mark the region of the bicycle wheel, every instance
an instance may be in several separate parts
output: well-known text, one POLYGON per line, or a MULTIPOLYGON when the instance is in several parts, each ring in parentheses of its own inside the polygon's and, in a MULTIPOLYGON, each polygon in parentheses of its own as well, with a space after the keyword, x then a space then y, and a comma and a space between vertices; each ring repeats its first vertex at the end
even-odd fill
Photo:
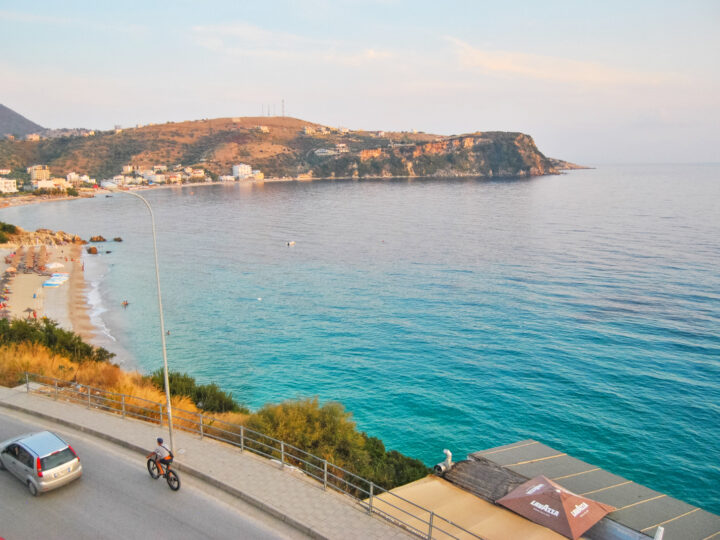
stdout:
POLYGON ((150 475, 153 479, 155 479, 159 478, 159 471, 157 465, 153 459, 148 459, 147 464, 147 468, 150 475))
POLYGON ((177 491, 180 487, 180 480, 178 475, 172 470, 168 470, 166 476, 168 485, 173 491, 177 491))

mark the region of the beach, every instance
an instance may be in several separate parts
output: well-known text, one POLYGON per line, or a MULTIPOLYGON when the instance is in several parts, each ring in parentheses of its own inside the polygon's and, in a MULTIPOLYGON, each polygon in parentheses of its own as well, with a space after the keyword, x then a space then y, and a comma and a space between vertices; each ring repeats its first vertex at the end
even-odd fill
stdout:
MULTIPOLYGON (((28 247, 10 246, 0 251, 2 258, 0 265, 3 276, 3 286, 6 308, 3 312, 5 317, 13 319, 39 319, 46 317, 57 322, 61 327, 79 334, 85 341, 92 342, 97 335, 90 319, 86 293, 86 285, 84 277, 83 246, 79 244, 47 246, 47 260, 44 268, 55 265, 54 271, 59 274, 67 274, 68 279, 58 286, 44 286, 50 277, 35 270, 8 272, 7 268, 16 267, 22 257, 20 249, 24 250, 28 247)), ((52 272, 45 269, 45 274, 52 272)))

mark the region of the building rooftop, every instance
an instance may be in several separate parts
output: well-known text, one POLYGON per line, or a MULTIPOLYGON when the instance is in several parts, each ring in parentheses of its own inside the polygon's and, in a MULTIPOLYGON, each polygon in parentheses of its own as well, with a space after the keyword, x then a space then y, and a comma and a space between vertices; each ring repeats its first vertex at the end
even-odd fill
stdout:
POLYGON ((454 467, 443 476, 446 480, 486 500, 493 502, 526 480, 542 474, 570 491, 618 508, 585 534, 590 538, 616 537, 608 533, 616 530, 619 538, 622 531, 635 531, 634 538, 653 537, 660 525, 665 529, 664 540, 707 540, 711 538, 720 538, 720 516, 668 496, 582 461, 534 440, 526 440, 473 453, 468 456, 468 460, 456 463, 454 467))

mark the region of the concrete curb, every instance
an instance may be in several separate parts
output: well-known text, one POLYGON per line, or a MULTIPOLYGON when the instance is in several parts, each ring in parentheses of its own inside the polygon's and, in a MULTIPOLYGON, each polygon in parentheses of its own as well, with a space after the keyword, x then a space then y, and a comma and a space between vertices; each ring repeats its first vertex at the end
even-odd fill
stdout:
MULTIPOLYGON (((191 467, 174 462, 173 467, 231 495, 236 497, 309 536, 319 540, 330 540, 325 536, 268 504, 242 491, 230 486, 191 467)), ((0 406, 26 414, 54 422, 104 440, 121 447, 146 455, 147 449, 105 433, 59 418, 22 407, 0 400, 0 406)))

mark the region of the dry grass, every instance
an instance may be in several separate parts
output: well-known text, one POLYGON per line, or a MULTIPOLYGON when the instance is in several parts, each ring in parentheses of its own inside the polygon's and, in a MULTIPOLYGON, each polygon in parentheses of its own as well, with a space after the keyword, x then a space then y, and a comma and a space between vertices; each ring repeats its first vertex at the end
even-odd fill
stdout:
MULTIPOLYGON (((79 364, 61 356, 54 354, 42 345, 25 343, 0 346, 0 386, 15 386, 23 382, 25 371, 48 377, 52 377, 111 392, 131 396, 125 400, 126 410, 135 411, 154 419, 159 419, 159 410, 147 402, 165 403, 165 394, 155 387, 138 372, 126 372, 119 367, 109 363, 87 362, 79 364)), ((194 403, 187 396, 174 396, 171 400, 172 407, 193 413, 199 412, 194 403)), ((192 419, 194 415, 184 415, 178 413, 178 427, 189 427, 189 422, 182 418, 192 419)), ((106 402, 105 405, 120 410, 121 404, 118 397, 118 402, 106 402)))

